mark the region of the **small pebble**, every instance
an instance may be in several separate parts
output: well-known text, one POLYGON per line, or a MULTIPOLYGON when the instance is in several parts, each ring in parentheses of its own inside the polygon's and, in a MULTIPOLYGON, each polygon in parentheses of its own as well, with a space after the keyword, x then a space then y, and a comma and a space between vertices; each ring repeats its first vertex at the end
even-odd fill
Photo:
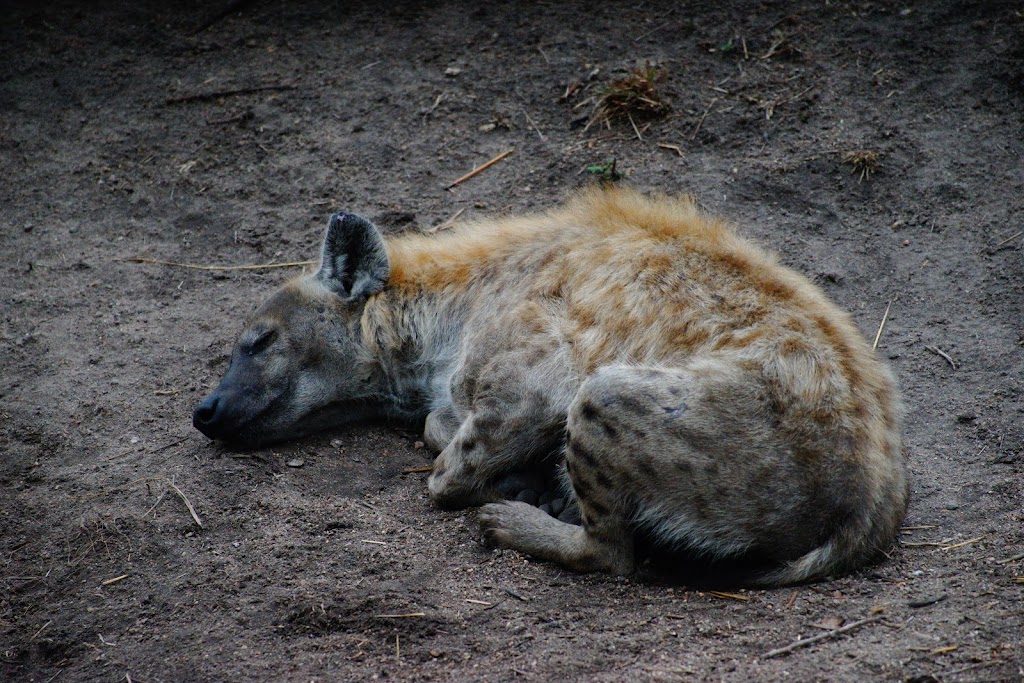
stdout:
POLYGON ((288 467, 298 468, 304 466, 304 460, 296 458, 297 459, 292 459, 287 462, 288 467))

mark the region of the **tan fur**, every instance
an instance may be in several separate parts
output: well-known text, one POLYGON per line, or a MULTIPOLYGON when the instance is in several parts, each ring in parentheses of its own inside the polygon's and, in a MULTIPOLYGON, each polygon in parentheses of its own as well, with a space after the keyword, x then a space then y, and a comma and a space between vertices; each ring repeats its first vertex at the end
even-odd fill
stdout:
MULTIPOLYGON (((441 452, 429 481, 431 497, 449 508, 485 504, 480 518, 491 540, 575 569, 629 572, 635 568, 633 534, 639 528, 669 548, 687 548, 712 557, 759 556, 775 567, 748 578, 751 583, 779 584, 819 577, 864 563, 892 544, 906 505, 906 479, 899 428, 901 410, 893 380, 848 318, 810 282, 738 236, 721 221, 704 217, 688 199, 651 198, 629 190, 590 190, 561 209, 543 215, 471 223, 437 236, 407 235, 384 241, 388 277, 368 299, 341 306, 334 302, 337 283, 321 273, 286 289, 291 308, 328 307, 358 341, 336 353, 356 371, 365 374, 384 410, 403 415, 427 414, 426 439, 441 452), (553 454, 565 460, 567 485, 581 507, 583 526, 568 525, 524 504, 500 502, 497 481, 553 454)), ((268 313, 261 325, 283 324, 268 313)))

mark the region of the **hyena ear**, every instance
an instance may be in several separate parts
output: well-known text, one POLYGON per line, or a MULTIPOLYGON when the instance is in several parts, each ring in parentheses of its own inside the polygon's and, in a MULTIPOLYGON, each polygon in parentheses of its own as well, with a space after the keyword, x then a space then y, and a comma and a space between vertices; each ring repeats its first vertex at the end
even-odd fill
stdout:
POLYGON ((326 232, 323 245, 321 266, 317 276, 324 285, 344 298, 351 300, 368 297, 382 290, 389 275, 389 264, 382 235, 371 222, 355 214, 337 213, 331 217, 326 232))

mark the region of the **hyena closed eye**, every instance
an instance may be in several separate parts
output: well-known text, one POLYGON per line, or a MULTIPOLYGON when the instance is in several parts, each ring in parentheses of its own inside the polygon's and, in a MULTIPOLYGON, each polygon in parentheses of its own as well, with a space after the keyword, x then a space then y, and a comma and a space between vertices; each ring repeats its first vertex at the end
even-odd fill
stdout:
POLYGON ((548 215, 478 222, 437 236, 408 235, 385 240, 370 222, 348 213, 331 217, 318 272, 287 284, 259 309, 243 331, 221 384, 194 411, 194 425, 210 437, 250 444, 278 440, 374 417, 425 421, 425 441, 440 453, 427 483, 432 500, 449 509, 478 505, 485 535, 494 542, 579 571, 633 572, 637 563, 636 538, 652 539, 657 547, 717 559, 758 558, 759 569, 745 578, 749 584, 776 585, 822 577, 867 563, 893 543, 906 506, 907 485, 900 433, 900 405, 892 378, 851 323, 817 288, 714 220, 702 216, 688 200, 652 199, 631 191, 592 191, 548 215), (563 522, 524 502, 504 501, 509 476, 555 461, 580 523, 563 522))

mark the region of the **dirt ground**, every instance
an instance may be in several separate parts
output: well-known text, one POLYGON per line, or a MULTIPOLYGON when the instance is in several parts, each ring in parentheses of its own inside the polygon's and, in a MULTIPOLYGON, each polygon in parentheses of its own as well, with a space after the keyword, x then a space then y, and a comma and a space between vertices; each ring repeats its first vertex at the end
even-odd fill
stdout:
POLYGON ((0 16, 0 301, 0 679, 13 681, 656 680, 1004 681, 1024 678, 1024 445, 1024 224, 1024 7, 1018 2, 649 2, 614 8, 608 3, 297 3, 212 3, 5 3, 0 16), (423 473, 402 473, 430 462, 416 435, 374 425, 253 452, 229 452, 191 429, 190 409, 220 379, 234 335, 251 309, 297 269, 210 271, 123 261, 138 256, 192 264, 257 264, 314 259, 328 214, 345 208, 369 216, 388 231, 421 230, 486 213, 545 209, 593 177, 584 169, 614 159, 628 186, 673 193, 689 192, 821 285, 873 339, 899 377, 909 410, 906 429, 913 498, 902 543, 888 562, 833 581, 777 590, 712 593, 662 581, 580 576, 482 545, 474 512, 441 512, 428 504, 423 473), (648 61, 663 68, 668 116, 586 127, 601 86, 648 61), (777 657, 768 651, 867 617, 870 622, 777 657), (452 190, 449 182, 510 148, 511 155, 452 190), (878 154, 878 167, 855 166, 843 156, 858 149, 878 154))

